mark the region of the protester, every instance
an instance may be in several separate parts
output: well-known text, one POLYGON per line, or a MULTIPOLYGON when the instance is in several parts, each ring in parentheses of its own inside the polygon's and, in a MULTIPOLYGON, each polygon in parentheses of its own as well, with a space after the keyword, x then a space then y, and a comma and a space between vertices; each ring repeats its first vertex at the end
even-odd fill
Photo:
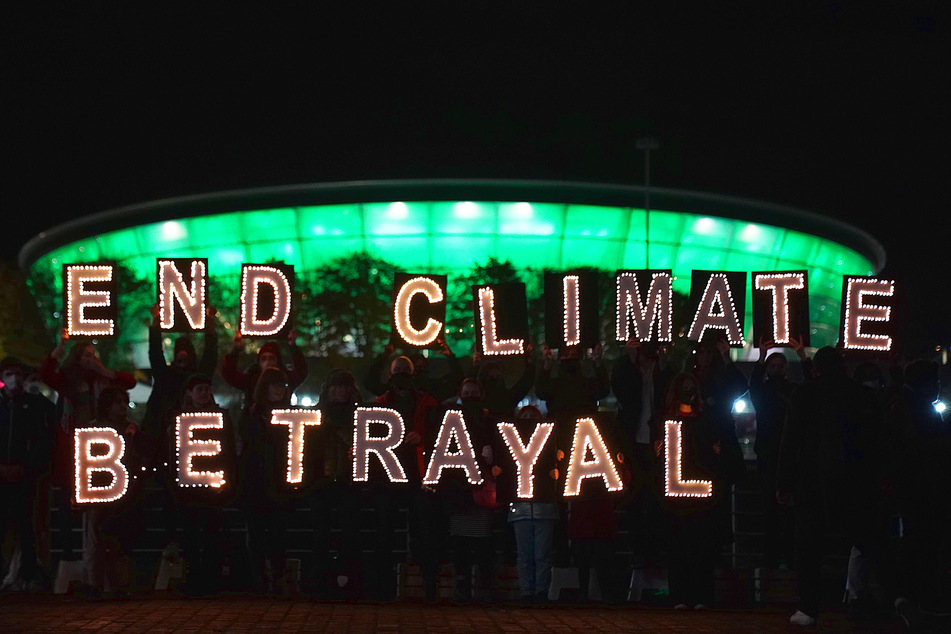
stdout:
MULTIPOLYGON (((907 365, 904 372, 904 387, 900 400, 894 404, 888 416, 889 452, 892 462, 892 476, 902 521, 902 527, 899 587, 896 608, 910 626, 929 625, 937 631, 937 619, 929 612, 948 609, 947 578, 951 555, 948 535, 951 531, 951 497, 946 486, 951 479, 951 425, 933 408, 939 392, 939 373, 936 364, 920 359, 907 365)), ((951 622, 944 618, 943 627, 951 626, 951 622)))
POLYGON ((520 376, 511 387, 507 386, 501 365, 496 361, 485 361, 481 353, 477 350, 473 354, 473 368, 475 375, 482 385, 485 395, 484 405, 495 421, 510 415, 518 405, 530 392, 534 384, 536 372, 534 360, 534 348, 530 343, 525 346, 524 367, 520 376))
MULTIPOLYGON (((149 330, 149 342, 148 353, 152 379, 152 386, 142 424, 142 430, 156 439, 155 445, 157 453, 153 461, 164 464, 169 463, 169 452, 170 440, 166 435, 168 413, 180 406, 185 381, 193 374, 200 373, 210 377, 217 367, 217 335, 215 327, 216 310, 209 306, 206 310, 206 324, 202 357, 198 359, 191 337, 187 335, 179 335, 174 343, 171 363, 167 363, 163 351, 163 332, 160 326, 160 312, 158 302, 150 310, 152 320, 149 330)), ((165 555, 170 556, 174 553, 178 518, 172 500, 171 481, 165 478, 162 471, 155 471, 161 489, 164 525, 167 542, 165 555)))
POLYGON ((374 400, 374 404, 394 409, 402 416, 407 431, 403 442, 395 451, 406 472, 408 480, 408 494, 410 545, 412 556, 420 566, 423 576, 426 601, 435 602, 438 598, 438 563, 446 535, 445 518, 440 509, 432 487, 422 484, 426 464, 425 443, 427 432, 437 401, 429 394, 413 387, 413 363, 408 357, 400 356, 391 362, 389 388, 374 400))
POLYGON ((114 598, 127 598, 131 590, 132 568, 131 550, 145 531, 142 504, 143 479, 139 474, 150 466, 149 459, 154 451, 154 442, 128 418, 129 396, 125 390, 115 387, 107 387, 100 392, 97 401, 97 417, 84 426, 112 428, 124 437, 126 446, 123 462, 129 474, 128 490, 119 500, 109 503, 90 504, 85 512, 84 573, 85 590, 91 597, 98 598, 110 587, 114 598))
POLYGON ((180 404, 185 384, 189 377, 196 373, 211 377, 217 366, 217 335, 215 327, 216 310, 209 306, 206 312, 206 324, 202 356, 198 358, 191 337, 187 335, 180 335, 175 339, 171 362, 167 364, 163 351, 163 332, 160 327, 159 305, 155 303, 150 312, 153 319, 149 329, 149 357, 152 379, 152 390, 146 405, 146 411, 142 425, 143 430, 162 440, 162 448, 168 447, 164 437, 167 413, 180 404))
MULTIPOLYGON (((449 531, 455 571, 454 600, 462 602, 471 600, 486 601, 490 598, 493 561, 492 528, 495 510, 499 507, 496 498, 495 477, 490 473, 494 462, 494 450, 490 443, 492 432, 489 411, 484 408, 485 396, 481 382, 470 378, 462 381, 458 394, 460 404, 449 406, 462 411, 472 447, 476 454, 483 481, 482 485, 470 485, 462 469, 451 469, 442 473, 437 490, 440 506, 448 516, 449 531), (473 584, 473 567, 475 575, 473 584)), ((427 446, 435 444, 438 427, 434 426, 433 432, 428 435, 427 446)))
POLYGON ((235 445, 236 431, 229 413, 219 407, 215 402, 210 375, 196 373, 186 378, 182 387, 181 404, 166 417, 169 422, 165 435, 169 444, 169 480, 172 485, 174 501, 182 520, 182 541, 185 570, 184 593, 189 596, 200 596, 214 593, 220 588, 223 556, 223 528, 224 508, 233 501, 239 475, 235 445), (195 440, 215 440, 221 444, 216 456, 196 456, 192 458, 192 470, 199 472, 212 472, 223 471, 226 480, 222 486, 213 488, 176 485, 179 471, 176 427, 178 416, 189 413, 221 414, 223 427, 215 430, 197 430, 194 435, 195 440))
POLYGON ((626 493, 624 517, 630 538, 631 547, 635 555, 635 567, 649 567, 655 563, 661 534, 657 457, 654 448, 664 437, 657 437, 658 426, 656 419, 663 415, 664 400, 669 383, 677 373, 677 367, 668 360, 666 345, 643 344, 634 337, 625 343, 625 354, 620 357, 614 366, 611 385, 618 402, 618 435, 625 466, 631 473, 631 485, 626 493))
POLYGON ((730 345, 724 332, 720 330, 707 330, 695 350, 692 373, 699 382, 699 390, 705 399, 704 408, 718 420, 732 420, 732 411, 735 403, 748 389, 747 380, 733 363, 730 354, 730 345))
POLYGON ((870 476, 870 468, 875 456, 874 438, 865 419, 864 395, 860 387, 846 375, 842 358, 835 349, 826 346, 817 352, 813 360, 815 378, 796 389, 791 396, 782 437, 777 474, 777 501, 794 507, 796 540, 795 551, 799 609, 790 619, 791 624, 815 625, 820 611, 820 568, 824 552, 823 539, 828 531, 843 531, 852 544, 860 544, 865 555, 875 567, 883 571, 879 577, 885 585, 893 581, 881 540, 868 527, 867 509, 871 498, 880 494, 880 483, 870 476))
POLYGON ((278 366, 268 366, 258 371, 250 409, 242 415, 239 424, 239 438, 241 447, 239 459, 240 504, 245 514, 251 569, 251 585, 259 591, 268 593, 283 592, 288 589, 282 586, 286 549, 286 531, 293 500, 286 484, 287 456, 287 427, 271 424, 272 410, 290 408, 290 391, 287 376, 278 366))
POLYGON ((709 407, 695 375, 683 373, 676 376, 669 387, 665 402, 665 420, 679 420, 682 424, 681 470, 692 480, 704 480, 712 483, 712 495, 708 497, 664 497, 663 504, 668 515, 671 546, 669 573, 670 598, 678 609, 691 608, 702 609, 712 606, 715 600, 715 568, 723 547, 733 540, 730 512, 731 486, 739 481, 744 472, 743 458, 736 436, 732 418, 726 418, 715 408, 709 407))
MULTIPOLYGON (((500 440, 494 449, 500 463, 490 471, 497 479, 498 502, 509 504, 508 522, 512 525, 516 540, 518 579, 521 599, 525 602, 547 602, 552 573, 555 526, 560 518, 557 502, 560 498, 560 471, 557 466, 557 450, 553 433, 533 467, 533 497, 531 501, 521 501, 516 497, 517 485, 517 468, 505 443, 500 440)), ((543 419, 541 411, 532 404, 519 409, 516 415, 515 426, 523 444, 527 444, 538 423, 543 419)))
MULTIPOLYGON (((776 471, 783 426, 785 421, 787 407, 793 391, 798 386, 787 378, 788 362, 783 352, 767 353, 776 344, 761 339, 759 347, 759 358, 752 371, 749 383, 749 395, 756 414, 756 435, 754 444, 764 517, 764 558, 763 565, 767 568, 778 568, 782 562, 792 564, 794 520, 792 510, 777 503, 776 499, 776 471)), ((811 365, 801 341, 793 340, 793 349, 799 358, 802 365, 804 378, 811 378, 811 365)))
POLYGON ((84 427, 96 417, 96 404, 102 391, 110 386, 130 391, 136 384, 135 378, 128 374, 105 367, 88 339, 75 340, 62 363, 59 361, 70 338, 65 328, 61 332, 58 344, 44 361, 39 371, 44 383, 58 392, 56 410, 59 421, 53 441, 52 484, 57 487, 56 504, 57 510, 55 524, 62 538, 61 544, 64 560, 72 556, 72 541, 70 537, 74 522, 69 493, 73 486, 73 432, 78 427, 84 427))
MULTIPOLYGON (((592 599, 591 571, 595 571, 602 602, 615 603, 621 596, 617 581, 618 569, 615 556, 618 528, 618 506, 620 495, 606 490, 603 478, 583 479, 583 493, 568 502, 567 534, 570 541, 572 559, 578 570, 581 600, 592 599)), ((600 434, 607 447, 616 447, 620 444, 614 428, 605 417, 595 418, 600 434)), ((617 452, 613 458, 624 485, 630 485, 630 473, 626 466, 626 460, 623 453, 617 452)))
MULTIPOLYGON (((24 368, 18 359, 8 356, 0 361, 0 465, 0 545, 5 535, 8 519, 12 521, 20 555, 20 567, 11 584, 2 589, 35 591, 41 588, 40 570, 37 561, 34 519, 34 502, 39 492, 38 485, 41 475, 48 470, 50 458, 50 431, 53 427, 54 413, 53 405, 45 397, 27 392, 24 387, 24 368)), ((6 573, 6 566, 0 566, 0 570, 6 573)))
POLYGON ((312 483, 310 494, 314 532, 313 550, 315 561, 315 595, 320 598, 339 596, 354 598, 360 597, 361 581, 359 531, 360 495, 352 480, 352 455, 354 413, 361 400, 353 375, 348 371, 336 368, 328 373, 322 386, 318 404, 322 417, 320 429, 307 442, 306 454, 313 457, 305 459, 305 480, 312 483), (335 510, 340 531, 340 541, 337 547, 338 559, 336 565, 331 558, 330 525, 335 510))
MULTIPOLYGON (((406 357, 413 365, 411 388, 427 393, 439 402, 455 396, 458 385, 463 377, 460 362, 443 338, 438 338, 434 343, 436 353, 446 358, 448 370, 445 374, 438 376, 431 375, 430 360, 417 349, 406 357)), ((365 372, 363 386, 368 392, 375 396, 383 395, 390 387, 388 382, 384 382, 381 375, 388 360, 390 360, 396 349, 394 343, 388 343, 381 354, 370 365, 365 372)))
POLYGON ((245 345, 244 339, 240 332, 236 333, 233 340, 233 348, 224 358, 221 370, 221 375, 229 385, 242 391, 245 395, 243 412, 249 412, 254 401, 253 396, 260 376, 265 369, 273 367, 287 374, 288 398, 304 381, 309 373, 306 359, 296 343, 297 335, 295 330, 289 330, 286 340, 291 353, 292 368, 288 369, 285 365, 279 344, 275 341, 269 341, 263 344, 258 351, 256 362, 244 370, 238 368, 239 359, 245 345))

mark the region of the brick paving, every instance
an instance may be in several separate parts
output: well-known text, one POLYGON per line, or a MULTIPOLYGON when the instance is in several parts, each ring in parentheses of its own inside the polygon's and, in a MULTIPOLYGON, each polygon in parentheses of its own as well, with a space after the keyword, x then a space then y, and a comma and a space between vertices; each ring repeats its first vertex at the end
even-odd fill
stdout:
MULTIPOLYGON (((400 602, 382 604, 319 602, 297 599, 266 599, 239 595, 206 599, 181 599, 158 597, 125 601, 89 601, 46 595, 6 595, 0 598, 0 633, 23 632, 291 632, 322 632, 341 634, 354 632, 489 633, 606 632, 733 632, 753 633, 817 631, 788 625, 789 608, 765 607, 698 611, 626 606, 603 607, 562 605, 526 608, 515 604, 455 606, 400 602)), ((840 610, 824 615, 820 623, 823 632, 898 633, 906 630, 897 619, 885 622, 853 622, 840 610)))

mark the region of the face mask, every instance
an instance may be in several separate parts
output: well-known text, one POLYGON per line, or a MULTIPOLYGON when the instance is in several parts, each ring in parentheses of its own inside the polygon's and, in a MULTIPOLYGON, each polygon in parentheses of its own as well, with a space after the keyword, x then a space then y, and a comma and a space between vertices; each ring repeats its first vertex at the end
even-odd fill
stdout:
POLYGON ((17 391, 22 385, 22 378, 15 375, 11 375, 8 379, 3 382, 6 387, 11 391, 17 391))
POLYGON ((412 382, 412 376, 405 374, 394 374, 390 380, 390 385, 396 389, 403 390, 410 389, 412 382))

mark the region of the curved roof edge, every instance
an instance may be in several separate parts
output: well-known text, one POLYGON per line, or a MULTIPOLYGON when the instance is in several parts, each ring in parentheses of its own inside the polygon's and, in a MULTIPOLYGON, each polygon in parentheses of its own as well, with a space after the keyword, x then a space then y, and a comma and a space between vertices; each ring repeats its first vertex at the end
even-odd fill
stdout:
MULTIPOLYGON (((30 239, 21 249, 18 256, 19 267, 25 270, 44 254, 76 240, 138 225, 196 216, 269 208, 364 202, 454 200, 567 203, 635 207, 643 207, 644 186, 561 181, 454 179, 422 179, 418 180, 376 180, 302 184, 233 190, 168 198, 120 207, 71 220, 53 227, 30 239)), ((651 208, 715 216, 773 225, 825 238, 855 250, 870 261, 876 271, 882 270, 886 261, 885 249, 873 236, 855 226, 817 213, 782 205, 732 196, 659 187, 650 187, 651 208)))

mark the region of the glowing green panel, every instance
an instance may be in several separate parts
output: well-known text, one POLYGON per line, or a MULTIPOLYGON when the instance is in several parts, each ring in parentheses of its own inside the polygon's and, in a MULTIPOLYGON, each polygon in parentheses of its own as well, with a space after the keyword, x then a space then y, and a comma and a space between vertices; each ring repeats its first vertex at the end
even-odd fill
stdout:
POLYGON ((561 245, 559 240, 553 240, 543 237, 504 237, 500 236, 497 240, 497 249, 498 257, 508 259, 516 268, 561 268, 561 245))
POLYGON ((254 263, 264 263, 270 261, 283 261, 300 269, 302 262, 299 246, 294 242, 286 241, 272 242, 252 243, 247 246, 248 255, 254 263))
POLYGON ((732 248, 772 256, 777 255, 784 231, 778 228, 760 224, 750 223, 734 223, 740 227, 739 231, 735 234, 732 248))
MULTIPOLYGON (((727 253, 721 250, 706 248, 694 248, 692 249, 681 247, 677 251, 677 261, 673 268, 678 275, 684 275, 689 277, 691 271, 696 269, 703 270, 724 270, 728 267, 725 266, 727 253)), ((654 254, 653 246, 651 250, 653 260, 654 254)))
POLYGON ((300 237, 305 238, 312 237, 316 238, 352 236, 362 236, 364 231, 363 222, 363 216, 358 205, 335 205, 304 207, 298 209, 299 229, 300 237))
POLYGON ((366 249, 363 237, 358 238, 328 238, 309 240, 305 241, 302 246, 302 266, 308 271, 322 266, 328 261, 357 252, 361 252, 366 249))
POLYGON ((609 270, 620 268, 623 251, 623 246, 620 242, 601 239, 564 238, 562 259, 564 268, 572 268, 580 266, 592 266, 591 253, 596 252, 600 253, 597 259, 597 267, 609 270))
POLYGON ((182 220, 175 220, 145 225, 136 229, 138 240, 145 250, 151 247, 161 247, 162 251, 185 248, 189 247, 189 222, 182 220))
POLYGON ((219 214, 211 216, 194 218, 188 221, 190 227, 189 236, 189 241, 194 248, 203 248, 207 247, 214 248, 233 245, 246 240, 246 235, 253 237, 258 234, 246 234, 239 219, 233 214, 219 214))
POLYGON ((779 257, 783 260, 797 263, 800 268, 804 266, 811 265, 811 259, 819 240, 814 237, 794 231, 787 231, 779 257))
POLYGON ((99 244, 99 248, 103 254, 110 254, 107 256, 118 260, 123 260, 137 255, 142 251, 132 230, 123 230, 102 235, 98 238, 99 244))
MULTIPOLYGON (((627 229, 630 216, 626 209, 599 206, 579 205, 569 205, 567 211, 564 232, 565 237, 576 237, 610 239, 616 240, 623 239, 627 229)), ((596 242, 591 242, 592 247, 596 246, 596 242)))
MULTIPOLYGON (((646 243, 643 239, 643 235, 639 241, 628 240, 625 244, 622 263, 619 268, 628 269, 635 269, 644 267, 646 256, 646 243)), ((652 248, 652 254, 656 259, 657 255, 652 248)))
MULTIPOLYGON (((649 221, 649 238, 651 245, 651 257, 654 258, 654 244, 681 244, 684 233, 685 214, 656 211, 651 211, 649 221)), ((643 230, 633 229, 632 234, 635 230, 642 236, 643 230)))
POLYGON ((437 240, 433 240, 431 244, 433 262, 439 264, 436 266, 459 270, 471 269, 476 265, 485 264, 485 259, 481 259, 475 254, 494 253, 495 237, 476 236, 445 236, 437 240))
POLYGON ((378 257, 390 261, 398 266, 430 267, 429 240, 426 236, 416 237, 401 237, 367 237, 367 246, 369 251, 378 257))
POLYGON ((467 201, 459 202, 442 202, 432 203, 430 215, 431 228, 434 235, 474 235, 495 234, 498 221, 498 213, 496 204, 467 201))
POLYGON ((371 203, 362 205, 367 235, 380 236, 426 235, 429 231, 428 222, 428 203, 409 202, 411 203, 395 202, 391 203, 371 203))
POLYGON ((241 263, 251 262, 244 245, 239 245, 221 248, 205 252, 206 257, 209 259, 209 271, 222 271, 222 274, 237 274, 240 270, 241 263))
POLYGON ((280 239, 297 236, 297 217, 294 209, 271 209, 273 210, 245 212, 241 217, 241 224, 245 237, 253 237, 259 240, 280 239))
POLYGON ((748 272, 762 270, 770 270, 775 259, 745 252, 728 251, 723 263, 723 269, 733 271, 746 271, 748 272))
POLYGON ((565 210, 565 205, 519 202, 517 203, 499 203, 499 234, 504 235, 537 236, 560 236, 563 230, 565 210))

